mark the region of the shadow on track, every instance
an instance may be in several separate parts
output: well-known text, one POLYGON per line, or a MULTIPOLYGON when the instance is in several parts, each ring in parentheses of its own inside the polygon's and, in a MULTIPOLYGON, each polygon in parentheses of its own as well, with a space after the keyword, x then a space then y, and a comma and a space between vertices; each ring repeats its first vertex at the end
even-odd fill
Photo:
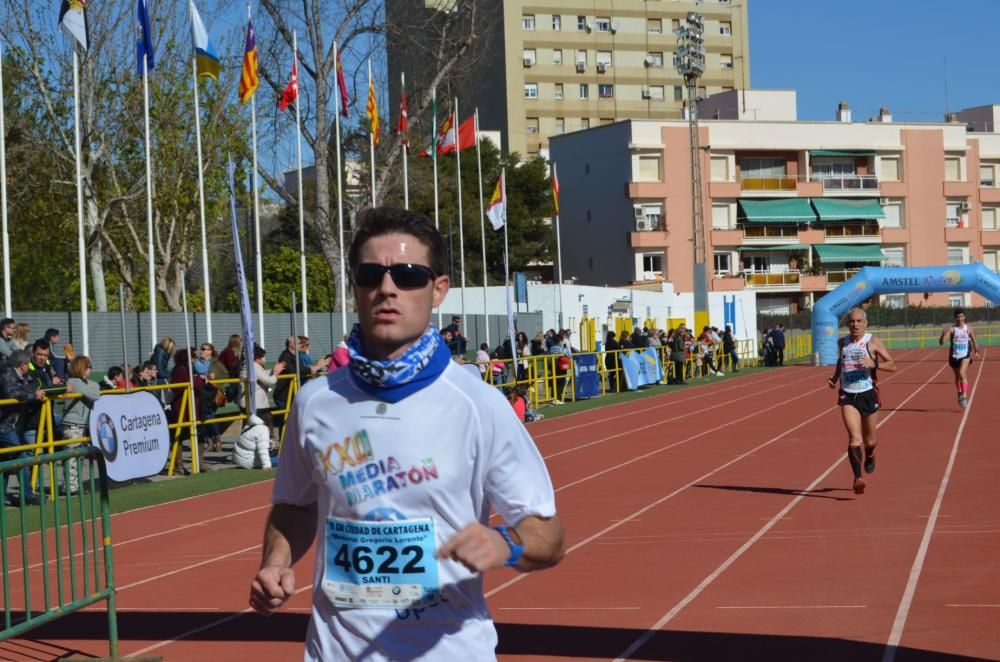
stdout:
POLYGON ((773 487, 758 486, 715 485, 709 484, 697 484, 693 487, 742 492, 749 492, 790 496, 800 496, 829 499, 841 501, 850 501, 855 499, 852 497, 844 497, 827 494, 834 492, 851 492, 851 490, 844 488, 833 488, 825 487, 807 491, 798 489, 773 487))

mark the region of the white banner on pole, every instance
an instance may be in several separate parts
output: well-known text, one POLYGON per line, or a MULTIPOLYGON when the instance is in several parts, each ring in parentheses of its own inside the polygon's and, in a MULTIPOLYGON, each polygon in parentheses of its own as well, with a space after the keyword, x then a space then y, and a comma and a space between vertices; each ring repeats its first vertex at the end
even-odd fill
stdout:
POLYGON ((126 394, 105 395, 95 402, 90 417, 90 435, 93 445, 101 451, 106 460, 108 475, 114 481, 122 482, 158 474, 167 463, 170 435, 165 414, 159 401, 150 392, 142 391, 126 394))

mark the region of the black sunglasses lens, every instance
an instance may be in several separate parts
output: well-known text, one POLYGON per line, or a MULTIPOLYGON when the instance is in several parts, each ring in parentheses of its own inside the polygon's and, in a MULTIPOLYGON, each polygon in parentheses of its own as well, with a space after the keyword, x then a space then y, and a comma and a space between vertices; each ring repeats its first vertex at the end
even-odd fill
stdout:
POLYGON ((364 263, 358 266, 355 277, 355 283, 362 287, 376 287, 382 282, 385 272, 388 271, 395 285, 402 289, 417 289, 425 287, 432 279, 433 275, 429 269, 420 265, 404 264, 394 264, 388 267, 374 263, 364 263))
POLYGON ((374 287, 378 285, 384 276, 385 268, 381 265, 370 263, 363 263, 358 266, 355 276, 355 281, 358 286, 365 287, 374 287))

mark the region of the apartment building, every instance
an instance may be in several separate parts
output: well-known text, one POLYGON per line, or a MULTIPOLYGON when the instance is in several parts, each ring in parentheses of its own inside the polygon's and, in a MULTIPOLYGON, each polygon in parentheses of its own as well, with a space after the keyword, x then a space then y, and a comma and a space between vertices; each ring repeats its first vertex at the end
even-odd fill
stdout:
MULTIPOLYGON (((843 102, 832 121, 796 121, 794 91, 755 91, 728 92, 699 106, 701 121, 704 225, 712 291, 754 291, 761 311, 784 312, 805 308, 868 264, 914 266, 984 262, 991 270, 1000 268, 1000 134, 993 131, 992 117, 1000 117, 1000 106, 973 108, 939 123, 897 123, 885 107, 877 117, 855 121, 847 104, 843 102)), ((552 139, 551 158, 558 164, 561 188, 561 233, 564 276, 582 284, 637 284, 667 280, 679 291, 691 291, 693 263, 690 160, 688 123, 681 121, 628 120, 552 139)), ((981 296, 959 293, 908 295, 912 305, 983 305, 981 296)), ((883 305, 905 305, 907 294, 882 296, 883 305)))
MULTIPOLYGON (((749 88, 747 0, 704 0, 697 3, 691 0, 591 0, 583 4, 577 0, 501 0, 494 6, 501 11, 499 46, 485 50, 481 66, 486 75, 474 78, 480 87, 468 101, 469 105, 489 106, 493 114, 481 119, 483 129, 501 129, 503 147, 527 157, 547 156, 549 137, 627 119, 680 119, 686 93, 683 79, 672 66, 677 39, 672 30, 681 26, 690 10, 702 14, 705 24, 706 73, 699 81, 698 95, 704 98, 723 91, 749 88), (503 126, 496 126, 498 103, 503 111, 503 126)), ((386 4, 390 18, 402 14, 402 10, 389 8, 423 2, 422 12, 440 8, 445 0, 392 0, 386 4)), ((398 69, 407 59, 395 54, 391 40, 389 44, 389 80, 398 80, 398 69)))

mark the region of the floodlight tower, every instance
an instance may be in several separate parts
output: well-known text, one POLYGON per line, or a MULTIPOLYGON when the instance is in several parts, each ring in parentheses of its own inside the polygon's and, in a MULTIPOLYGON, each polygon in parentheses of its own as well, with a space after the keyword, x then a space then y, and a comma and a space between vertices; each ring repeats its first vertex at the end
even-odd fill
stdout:
POLYGON ((689 11, 684 24, 674 31, 679 42, 674 59, 674 66, 683 77, 687 88, 689 133, 690 137, 691 195, 692 213, 694 326, 696 334, 709 323, 706 246, 704 230, 704 220, 697 98, 698 80, 705 70, 704 27, 703 16, 694 11, 689 11))

